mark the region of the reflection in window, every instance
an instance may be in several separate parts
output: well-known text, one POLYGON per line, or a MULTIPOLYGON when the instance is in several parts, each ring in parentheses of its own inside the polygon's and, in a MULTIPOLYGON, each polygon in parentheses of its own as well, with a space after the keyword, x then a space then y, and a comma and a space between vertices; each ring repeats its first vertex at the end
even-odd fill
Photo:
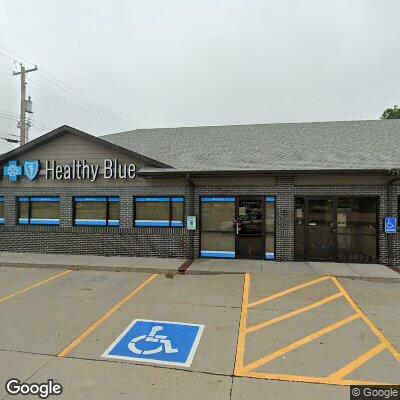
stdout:
POLYGON ((60 211, 60 201, 59 197, 18 197, 19 211, 19 216, 18 223, 24 225, 28 224, 39 225, 59 225, 60 221, 59 217, 60 211))
POLYGON ((4 224, 4 197, 2 196, 0 196, 0 224, 4 224))
POLYGON ((201 200, 201 257, 226 258, 235 258, 235 232, 234 228, 235 214, 235 197, 203 197, 201 200))
POLYGON ((119 226, 119 197, 75 197, 75 225, 84 226, 119 226))
POLYGON ((357 197, 347 198, 343 197, 338 199, 337 214, 337 231, 338 257, 340 261, 351 262, 376 262, 376 242, 377 220, 377 199, 370 197, 357 197))
POLYGON ((135 197, 135 226, 139 226, 144 227, 148 226, 159 227, 184 227, 184 197, 135 197))
POLYGON ((276 200, 274 196, 267 196, 265 200, 265 259, 270 260, 275 260, 275 204, 276 200))

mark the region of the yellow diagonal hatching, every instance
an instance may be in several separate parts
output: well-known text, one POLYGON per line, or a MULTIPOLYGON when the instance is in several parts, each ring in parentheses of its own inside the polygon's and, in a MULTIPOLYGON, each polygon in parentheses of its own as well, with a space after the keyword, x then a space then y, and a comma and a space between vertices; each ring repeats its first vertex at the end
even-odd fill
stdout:
POLYGON ((272 300, 283 296, 298 290, 318 283, 327 280, 331 279, 331 277, 329 276, 325 276, 302 284, 301 284, 283 291, 277 293, 254 302, 248 304, 248 307, 254 307, 272 300))
POLYGON ((295 316, 310 310, 314 309, 330 302, 344 296, 340 293, 335 293, 337 294, 332 295, 310 305, 306 306, 285 314, 264 322, 251 327, 247 328, 246 332, 247 334, 258 330, 266 327, 295 316))
POLYGON ((384 350, 387 346, 382 342, 376 346, 363 354, 337 371, 329 375, 328 378, 333 381, 339 380, 343 378, 361 366, 366 362, 384 350))
POLYGON ((354 314, 350 316, 332 324, 318 331, 295 342, 259 359, 244 367, 248 371, 255 369, 281 356, 318 338, 343 326, 356 319, 360 318, 359 314, 354 314))
POLYGON ((253 302, 249 304, 250 274, 246 273, 244 282, 242 308, 235 367, 235 375, 240 376, 268 379, 339 385, 388 385, 388 383, 343 379, 349 374, 386 349, 400 362, 400 355, 398 351, 363 312, 335 277, 325 276, 293 287, 253 302), (359 318, 363 320, 380 341, 380 343, 333 373, 326 377, 318 377, 254 372, 255 369, 283 355, 343 326, 359 318), (295 342, 244 366, 244 360, 246 340, 246 335, 295 316, 307 311, 321 306, 340 297, 344 297, 356 313, 295 342), (325 281, 332 280, 340 292, 314 303, 261 323, 247 328, 248 309, 252 308, 309 286, 325 281))

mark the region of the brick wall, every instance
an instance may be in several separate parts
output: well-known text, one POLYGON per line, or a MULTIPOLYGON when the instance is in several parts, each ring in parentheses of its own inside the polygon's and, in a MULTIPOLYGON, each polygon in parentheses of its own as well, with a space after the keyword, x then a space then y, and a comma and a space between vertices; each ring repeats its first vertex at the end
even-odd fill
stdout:
MULTIPOLYGON (((40 188, 14 189, 10 192, 5 189, 0 189, 0 195, 5 195, 5 225, 0 227, 0 251, 60 253, 88 254, 103 255, 177 257, 186 258, 189 244, 189 235, 185 228, 133 227, 133 197, 141 195, 186 195, 187 187, 157 187, 136 187, 120 189, 104 188, 62 188, 64 189, 49 188, 45 190, 40 188), (120 228, 104 227, 79 227, 73 226, 73 196, 120 196, 120 228), (60 196, 60 226, 27 226, 17 225, 18 211, 17 196, 60 196)), ((186 210, 189 202, 185 202, 186 210)))
MULTIPOLYGON (((190 233, 184 228, 132 228, 133 214, 133 196, 146 195, 185 195, 185 216, 189 215, 190 188, 186 186, 156 186, 152 187, 112 188, 53 188, 31 188, 0 189, 0 195, 5 195, 5 215, 6 225, 0 227, 0 251, 64 253, 135 256, 190 257, 190 241, 193 236, 193 252, 195 257, 199 257, 199 229, 190 233), (73 196, 120 196, 120 228, 94 227, 73 227, 73 196), (17 226, 17 196, 49 195, 61 196, 60 227, 48 226, 17 226)), ((383 220, 387 212, 387 192, 386 185, 297 186, 292 177, 277 177, 276 186, 198 186, 194 188, 194 208, 195 214, 199 220, 199 200, 201 196, 216 195, 243 195, 276 196, 276 260, 281 261, 294 261, 294 200, 296 196, 378 196, 380 204, 379 219, 379 262, 386 265, 388 261, 388 243, 387 236, 384 232, 383 220)), ((400 266, 400 234, 393 237, 392 254, 394 265, 400 266)), ((396 216, 400 186, 394 186, 391 195, 393 207, 390 213, 396 216)))

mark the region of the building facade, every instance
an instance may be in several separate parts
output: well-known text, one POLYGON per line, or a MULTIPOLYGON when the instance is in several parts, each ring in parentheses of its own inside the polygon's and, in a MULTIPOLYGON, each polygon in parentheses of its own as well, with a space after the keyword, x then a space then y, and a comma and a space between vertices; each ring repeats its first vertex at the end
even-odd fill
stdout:
POLYGON ((0 184, 0 251, 106 255, 111 256, 151 256, 193 259, 198 257, 259 259, 283 261, 310 260, 384 264, 400 268, 400 236, 393 221, 386 218, 399 216, 400 186, 398 182, 400 160, 393 149, 400 146, 400 121, 356 121, 348 122, 297 124, 282 124, 142 130, 98 137, 64 126, 1 156, 2 180, 0 184))

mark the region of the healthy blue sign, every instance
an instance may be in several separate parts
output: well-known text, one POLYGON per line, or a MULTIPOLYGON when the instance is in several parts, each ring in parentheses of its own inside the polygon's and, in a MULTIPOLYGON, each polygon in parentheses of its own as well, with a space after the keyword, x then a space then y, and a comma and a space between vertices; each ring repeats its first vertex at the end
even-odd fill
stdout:
POLYGON ((388 217, 390 218, 385 218, 385 233, 389 233, 393 234, 397 232, 397 218, 393 217, 388 217))
POLYGON ((191 365, 195 353, 205 325, 137 319, 130 324, 105 352, 101 357, 128 360, 187 367, 191 365))

